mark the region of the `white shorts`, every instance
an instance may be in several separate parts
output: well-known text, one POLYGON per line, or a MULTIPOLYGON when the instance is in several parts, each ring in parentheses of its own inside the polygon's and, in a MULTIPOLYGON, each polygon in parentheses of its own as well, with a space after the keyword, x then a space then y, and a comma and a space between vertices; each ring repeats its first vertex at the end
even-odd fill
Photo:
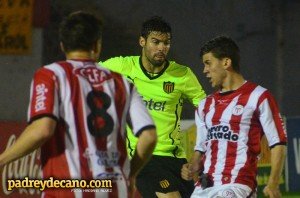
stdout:
MULTIPOLYGON (((193 193, 192 192, 191 198, 247 198, 252 192, 251 188, 248 187, 248 186, 240 184, 226 184, 219 186, 215 186, 207 188, 203 190, 201 187, 202 186, 196 186, 193 193)), ((251 198, 256 198, 256 193, 251 194, 251 198)))

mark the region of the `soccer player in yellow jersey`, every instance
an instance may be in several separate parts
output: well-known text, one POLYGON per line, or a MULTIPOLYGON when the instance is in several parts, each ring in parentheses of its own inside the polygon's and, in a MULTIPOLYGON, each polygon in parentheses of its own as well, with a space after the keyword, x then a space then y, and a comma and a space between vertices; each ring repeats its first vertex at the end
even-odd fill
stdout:
MULTIPOLYGON (((137 178, 136 183, 137 188, 144 198, 151 197, 189 197, 193 191, 194 186, 192 181, 186 181, 182 179, 180 174, 182 165, 186 163, 186 156, 180 141, 180 120, 183 102, 185 98, 196 107, 201 99, 205 98, 205 93, 194 74, 189 67, 184 66, 172 61, 167 60, 167 55, 169 51, 172 35, 170 25, 160 17, 153 17, 143 23, 139 43, 142 48, 142 52, 140 56, 115 57, 99 64, 124 75, 134 83, 142 97, 145 104, 153 118, 157 128, 158 141, 152 158, 140 173, 137 178)), ((129 154, 132 155, 136 147, 137 139, 128 131, 128 142, 127 146, 129 154)))

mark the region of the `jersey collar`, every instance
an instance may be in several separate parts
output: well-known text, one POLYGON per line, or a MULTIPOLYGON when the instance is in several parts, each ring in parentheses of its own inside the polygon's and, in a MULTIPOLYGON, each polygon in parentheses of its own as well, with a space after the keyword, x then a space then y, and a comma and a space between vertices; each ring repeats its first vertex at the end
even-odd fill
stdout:
POLYGON ((151 80, 155 79, 161 76, 165 71, 168 67, 169 66, 169 62, 170 61, 166 60, 166 63, 163 69, 158 73, 154 76, 151 76, 147 71, 143 65, 142 62, 142 58, 140 55, 139 60, 139 62, 141 69, 146 76, 151 80))

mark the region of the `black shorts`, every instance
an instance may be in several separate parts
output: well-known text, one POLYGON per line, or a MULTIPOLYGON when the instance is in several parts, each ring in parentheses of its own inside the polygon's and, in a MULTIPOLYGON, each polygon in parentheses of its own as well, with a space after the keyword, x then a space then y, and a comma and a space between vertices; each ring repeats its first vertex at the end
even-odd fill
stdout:
POLYGON ((183 158, 178 158, 163 156, 153 156, 143 169, 141 171, 137 177, 136 182, 136 186, 143 198, 152 198, 156 197, 155 191, 156 192, 166 193, 170 192, 179 191, 182 197, 182 198, 189 197, 192 193, 194 189, 194 181, 187 181, 181 178, 181 169, 183 164, 187 163, 187 160, 183 158))

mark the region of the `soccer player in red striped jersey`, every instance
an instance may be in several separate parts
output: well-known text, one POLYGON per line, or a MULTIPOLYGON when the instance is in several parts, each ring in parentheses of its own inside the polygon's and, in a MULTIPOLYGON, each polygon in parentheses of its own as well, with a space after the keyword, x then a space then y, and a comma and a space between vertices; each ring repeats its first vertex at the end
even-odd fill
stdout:
POLYGON ((46 179, 52 177, 56 179, 82 179, 86 180, 97 179, 105 179, 112 180, 112 192, 106 192, 96 189, 89 191, 85 191, 66 189, 46 189, 43 193, 43 197, 123 197, 134 196, 130 193, 134 190, 135 178, 139 171, 151 156, 155 146, 157 137, 154 123, 146 108, 140 96, 133 85, 120 75, 102 67, 99 67, 96 61, 99 57, 101 49, 102 25, 101 21, 91 14, 83 12, 76 12, 71 14, 60 24, 60 35, 61 47, 65 54, 67 60, 50 64, 38 69, 33 78, 31 85, 30 103, 28 113, 29 125, 21 135, 13 146, 0 155, 0 165, 6 164, 31 152, 41 146, 42 178, 46 179), (131 128, 134 135, 138 137, 138 142, 136 150, 131 162, 127 157, 125 138, 126 121, 131 128))
POLYGON ((239 70, 239 62, 240 60, 239 49, 235 42, 230 38, 221 36, 207 42, 201 49, 201 54, 204 65, 203 72, 210 81, 212 87, 217 88, 218 91, 210 95, 205 99, 201 101, 195 113, 195 118, 197 126, 197 137, 194 154, 190 163, 186 164, 182 167, 182 177, 187 180, 191 180, 195 172, 201 171, 200 180, 191 197, 256 197, 256 190, 257 184, 256 180, 258 155, 260 154, 260 145, 261 137, 265 135, 271 150, 271 171, 268 183, 263 191, 265 195, 275 198, 280 197, 279 181, 285 159, 287 136, 281 116, 277 105, 273 97, 268 90, 252 82, 245 80, 239 70))

